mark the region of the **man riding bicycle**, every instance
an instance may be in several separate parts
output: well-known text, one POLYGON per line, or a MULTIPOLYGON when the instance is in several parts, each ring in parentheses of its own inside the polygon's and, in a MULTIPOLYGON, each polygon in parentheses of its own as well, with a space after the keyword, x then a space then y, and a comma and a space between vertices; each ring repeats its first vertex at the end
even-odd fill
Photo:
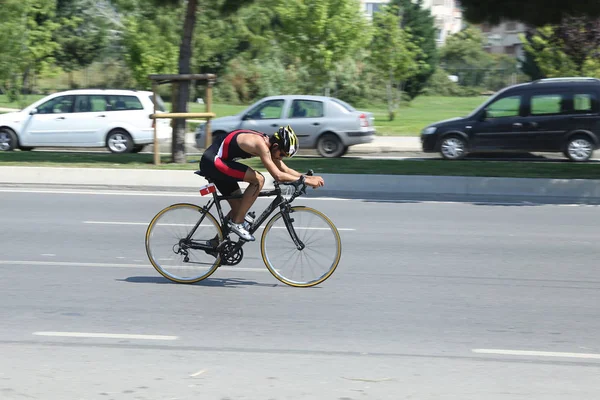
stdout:
MULTIPOLYGON (((214 142, 204 153, 200 161, 200 169, 205 177, 210 178, 222 194, 228 196, 242 194, 238 182, 243 181, 249 184, 242 197, 237 199, 228 199, 231 209, 228 215, 228 225, 231 231, 247 241, 256 240, 243 225, 245 216, 257 198, 264 185, 265 179, 261 173, 234 160, 255 157, 260 157, 263 165, 275 180, 281 182, 288 182, 295 181, 304 175, 284 165, 282 158, 291 157, 298 151, 298 138, 289 125, 281 128, 271 136, 257 131, 243 129, 232 131, 221 140, 214 142)), ((324 179, 319 176, 304 176, 306 185, 316 188, 324 185, 324 179)))

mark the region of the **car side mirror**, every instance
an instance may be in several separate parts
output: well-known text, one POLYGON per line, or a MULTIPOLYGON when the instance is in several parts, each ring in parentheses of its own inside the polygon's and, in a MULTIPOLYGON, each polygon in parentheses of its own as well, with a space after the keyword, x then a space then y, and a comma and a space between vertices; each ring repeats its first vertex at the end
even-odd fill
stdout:
POLYGON ((242 120, 245 120, 243 121, 247 120, 251 119, 251 118, 250 114, 245 114, 242 118, 242 120))
POLYGON ((37 112, 39 112, 37 108, 32 109, 29 113, 29 115, 34 115, 39 113, 37 112))

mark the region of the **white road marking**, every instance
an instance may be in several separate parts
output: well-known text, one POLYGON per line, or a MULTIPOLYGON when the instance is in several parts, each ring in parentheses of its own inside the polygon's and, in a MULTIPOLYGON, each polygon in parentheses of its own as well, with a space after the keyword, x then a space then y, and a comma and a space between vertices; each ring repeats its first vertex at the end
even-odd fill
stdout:
POLYGON ((527 356, 550 357, 568 358, 589 359, 600 359, 600 354, 582 353, 559 352, 537 351, 510 350, 504 349, 472 349, 472 352, 480 354, 510 355, 519 356, 527 356))
POLYGON ((100 267, 135 268, 152 268, 152 266, 148 264, 126 264, 104 263, 75 262, 46 261, 36 261, 14 260, 0 260, 0 265, 17 265, 40 266, 64 266, 87 267, 100 267))
POLYGON ((131 334, 98 333, 72 332, 34 332, 33 335, 40 336, 63 337, 90 338, 124 339, 147 340, 159 340, 168 341, 177 340, 178 336, 153 335, 131 334))
POLYGON ((41 256, 50 257, 55 257, 56 255, 57 254, 47 253, 43 253, 45 254, 41 254, 41 256))
MULTIPOLYGON (((132 268, 155 269, 149 264, 127 264, 105 263, 72 262, 62 262, 40 261, 7 260, 0 260, 0 265, 14 265, 37 266, 54 266, 77 267, 88 267, 111 268, 132 268)), ((262 272, 268 272, 267 268, 255 268, 235 267, 220 266, 217 271, 227 271, 262 272)))
MULTIPOLYGON (((191 187, 189 191, 182 192, 142 191, 114 191, 98 189, 94 191, 88 190, 66 189, 62 190, 58 189, 38 189, 16 188, 1 188, 0 192, 11 193, 29 193, 52 194, 71 194, 94 195, 129 196, 147 196, 170 197, 192 197, 201 200, 208 200, 208 198, 203 198, 197 193, 197 189, 191 187)), ((470 200, 460 201, 411 200, 401 199, 389 199, 355 198, 351 199, 331 197, 300 197, 299 201, 350 201, 369 202, 374 201, 382 203, 413 203, 417 201, 424 204, 479 204, 484 205, 488 204, 493 205, 526 205, 569 207, 600 207, 600 205, 594 204, 581 204, 577 203, 567 204, 555 204, 532 202, 504 202, 479 200, 475 201, 470 200)), ((256 200, 267 200, 272 201, 273 197, 260 197, 256 200)))
MULTIPOLYGON (((87 224, 94 224, 117 225, 129 225, 146 226, 150 223, 144 222, 136 222, 114 221, 82 221, 82 223, 87 224)), ((295 227, 295 229, 302 230, 330 230, 326 227, 321 228, 301 227, 295 227)), ((193 226, 193 224, 159 224, 165 226, 193 226)), ((338 228, 338 231, 356 231, 356 229, 352 228, 338 228)), ((283 229, 286 227, 275 227, 272 229, 283 229)), ((259 227, 260 229, 264 229, 265 227, 264 225, 259 227)), ((203 226, 213 226, 211 225, 200 225, 203 226)))
POLYGON ((190 377, 195 377, 205 373, 207 371, 203 369, 204 370, 201 370, 195 373, 190 375, 190 377))

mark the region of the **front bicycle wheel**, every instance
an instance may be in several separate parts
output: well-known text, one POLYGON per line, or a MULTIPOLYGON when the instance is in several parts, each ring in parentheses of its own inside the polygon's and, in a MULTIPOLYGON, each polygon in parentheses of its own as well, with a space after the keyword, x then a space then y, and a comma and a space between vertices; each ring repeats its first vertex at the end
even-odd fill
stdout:
POLYGON ((299 250, 285 224, 285 217, 280 211, 266 224, 261 241, 261 252, 265 265, 274 276, 280 281, 291 286, 300 287, 308 287, 316 285, 324 281, 332 275, 339 263, 341 255, 341 241, 338 230, 330 219, 322 213, 312 208, 301 206, 296 206, 291 208, 289 216, 293 221, 293 229, 304 248, 299 250))
POLYGON ((215 245, 222 241, 222 232, 219 224, 213 215, 196 205, 180 203, 171 205, 162 210, 153 218, 148 227, 145 240, 147 254, 151 263, 160 274, 169 280, 180 283, 194 283, 207 278, 219 267, 221 260, 217 251, 208 250, 208 246, 215 245), (190 233, 196 227, 196 229, 190 237, 190 233))

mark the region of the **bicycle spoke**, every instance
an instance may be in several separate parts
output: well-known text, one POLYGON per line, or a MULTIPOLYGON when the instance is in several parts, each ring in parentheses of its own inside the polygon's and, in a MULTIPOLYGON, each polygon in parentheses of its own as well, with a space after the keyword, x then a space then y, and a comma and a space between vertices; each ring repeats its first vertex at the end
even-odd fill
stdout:
POLYGON ((306 207, 293 207, 293 212, 289 214, 293 219, 294 230, 304 246, 301 251, 296 248, 280 213, 267 224, 261 245, 261 249, 266 265, 276 278, 287 284, 294 286, 311 286, 319 283, 328 278, 335 269, 339 261, 341 247, 337 231, 326 217, 317 211, 306 207))
MULTIPOLYGON (((188 247, 191 243, 186 240, 191 231, 202 215, 198 206, 187 204, 178 204, 166 208, 155 217, 149 226, 146 239, 146 249, 151 262, 156 269, 164 276, 177 282, 194 282, 206 278, 217 268, 220 262, 220 258, 213 256, 202 250, 192 249, 188 247)), ((197 242, 203 243, 217 236, 221 238, 221 230, 213 216, 208 214, 196 230, 191 239, 197 242)))

